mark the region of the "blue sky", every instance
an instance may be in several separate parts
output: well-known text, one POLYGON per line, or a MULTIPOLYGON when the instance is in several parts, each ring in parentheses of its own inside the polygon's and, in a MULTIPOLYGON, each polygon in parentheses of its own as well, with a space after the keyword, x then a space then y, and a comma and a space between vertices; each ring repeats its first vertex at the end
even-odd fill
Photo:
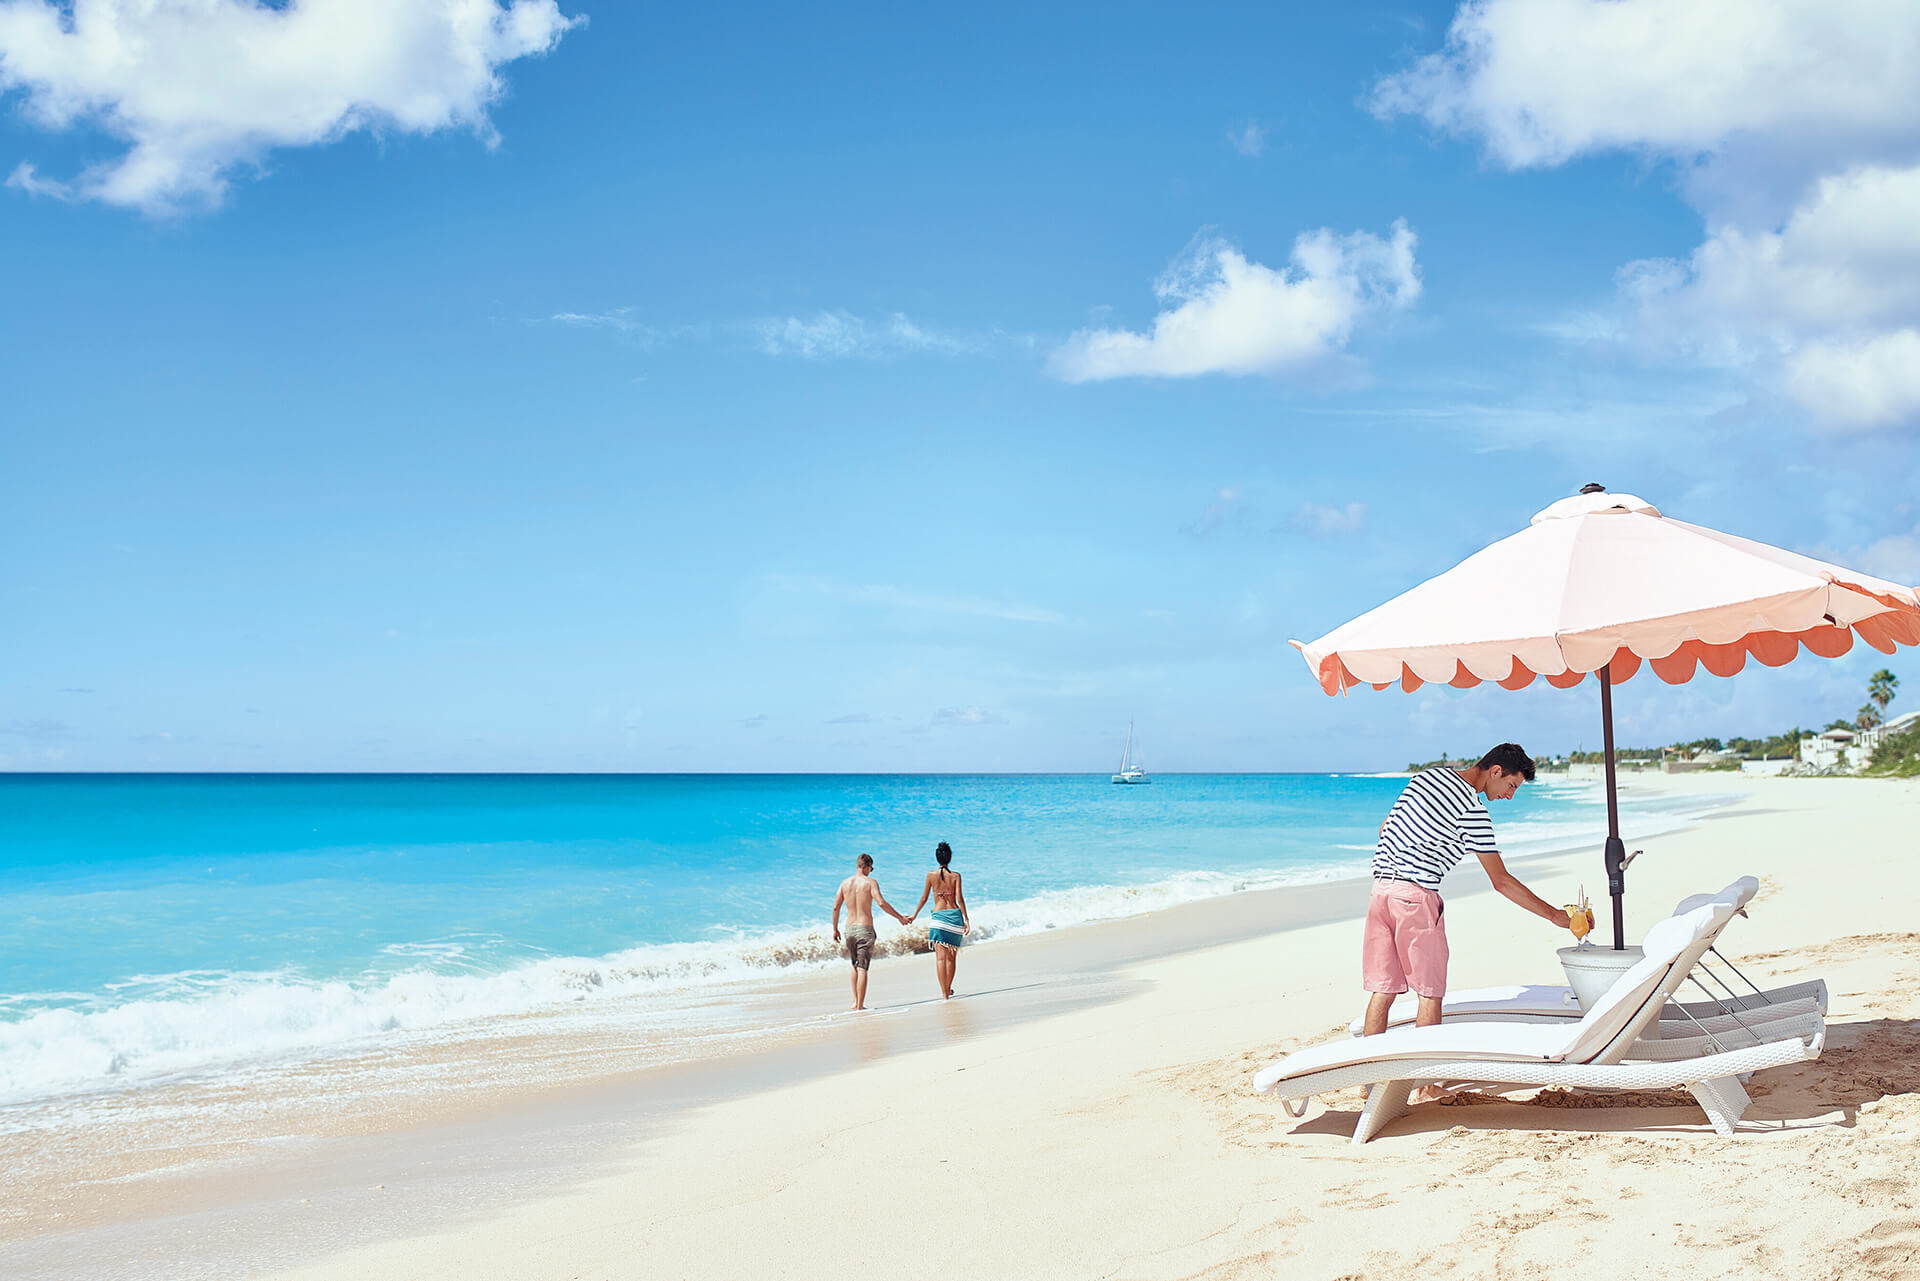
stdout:
MULTIPOLYGON (((1641 495, 1676 517, 1920 581, 1920 75, 1920 18, 1863 2, 1884 40, 1800 3, 1300 7, 982 6, 961 12, 517 3, 511 9, 323 0, 274 11, 230 0, 82 0, 64 17, 39 0, 0 3, 0 373, 0 769, 1094 770, 1112 767, 1131 718, 1150 769, 1376 769, 1513 737, 1542 752, 1597 745, 1594 689, 1322 695, 1286 641, 1312 638, 1466 556, 1591 479, 1641 495)), ((1870 671, 1890 666, 1920 699, 1920 663, 1867 651, 1670 688, 1645 675, 1616 699, 1624 742, 1768 732, 1853 714, 1870 671)))

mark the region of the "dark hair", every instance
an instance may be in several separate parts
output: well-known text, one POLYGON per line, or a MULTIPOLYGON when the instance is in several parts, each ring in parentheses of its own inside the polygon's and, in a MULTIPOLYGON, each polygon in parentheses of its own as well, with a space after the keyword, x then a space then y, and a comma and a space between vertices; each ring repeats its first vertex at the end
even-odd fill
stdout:
POLYGON ((951 846, 945 841, 940 841, 936 847, 935 854, 943 879, 947 871, 952 855, 951 846))
POLYGON ((1497 766, 1507 775, 1520 774, 1528 782, 1534 781, 1536 772, 1535 763, 1517 743, 1501 743, 1489 751, 1478 763, 1477 768, 1484 769, 1497 766))
POLYGON ((858 858, 857 863, 863 869, 870 869, 873 865, 873 860, 869 854, 863 853, 858 858))

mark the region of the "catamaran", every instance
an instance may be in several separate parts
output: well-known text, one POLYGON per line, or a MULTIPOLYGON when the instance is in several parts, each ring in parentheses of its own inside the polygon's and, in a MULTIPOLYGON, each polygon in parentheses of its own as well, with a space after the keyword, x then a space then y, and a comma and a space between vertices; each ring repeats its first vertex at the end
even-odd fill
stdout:
POLYGON ((1132 758, 1131 747, 1133 725, 1130 721, 1127 738, 1119 771, 1113 775, 1111 781, 1115 784, 1146 784, 1151 782, 1138 762, 1132 758))

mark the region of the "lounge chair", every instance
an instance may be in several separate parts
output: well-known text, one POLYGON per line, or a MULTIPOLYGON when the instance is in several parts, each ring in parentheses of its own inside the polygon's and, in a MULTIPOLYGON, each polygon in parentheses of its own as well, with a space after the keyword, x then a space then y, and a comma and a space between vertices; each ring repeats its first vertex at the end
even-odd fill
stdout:
POLYGON ((1717 1133, 1730 1136, 1750 1101, 1740 1081, 1752 1072, 1818 1057, 1824 1043, 1824 1024, 1817 1015, 1775 1038, 1763 1030, 1758 1044, 1715 1050, 1678 1059, 1623 1062, 1627 1054, 1657 1023, 1671 993, 1737 908, 1727 901, 1717 901, 1658 922, 1645 938, 1643 958, 1578 1020, 1480 1021, 1394 1029, 1377 1036, 1341 1040, 1300 1051, 1255 1073, 1255 1089, 1278 1092, 1290 1114, 1300 1116, 1312 1095, 1359 1085, 1373 1086, 1355 1128, 1353 1142, 1364 1143, 1408 1109, 1412 1088, 1425 1082, 1451 1086, 1562 1087, 1607 1090, 1661 1089, 1684 1084, 1700 1103, 1717 1133))
MULTIPOLYGON (((1709 999, 1691 1002, 1670 1001, 1663 1010, 1660 1023, 1647 1039, 1687 1038, 1703 1029, 1747 1027, 1813 1012, 1824 1016, 1829 996, 1824 981, 1812 980, 1763 991, 1744 975, 1710 941, 1685 977, 1709 999), (1704 959, 1709 952, 1749 990, 1740 993, 1704 959)), ((1570 1021, 1582 1015, 1571 988, 1549 985, 1516 985, 1449 992, 1442 1005, 1442 1021, 1570 1021)), ((1744 914, 1747 903, 1758 893, 1758 881, 1744 876, 1714 894, 1697 894, 1682 900, 1675 910, 1675 916, 1712 903, 1731 903, 1736 914, 1744 914)), ((1389 1011, 1388 1028, 1413 1024, 1418 1003, 1410 994, 1395 1001, 1389 1011)), ((1356 1018, 1349 1027, 1355 1037, 1363 1033, 1363 1018, 1356 1018)))

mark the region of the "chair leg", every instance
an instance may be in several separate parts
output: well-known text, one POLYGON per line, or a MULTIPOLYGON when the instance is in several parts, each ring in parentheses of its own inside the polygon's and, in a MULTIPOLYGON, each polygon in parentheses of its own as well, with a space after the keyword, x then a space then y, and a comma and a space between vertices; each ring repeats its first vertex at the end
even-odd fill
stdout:
POLYGON ((1409 1110, 1408 1101, 1415 1082, 1408 1080, 1398 1080, 1374 1084, 1357 1122, 1352 1141, 1356 1145, 1366 1143, 1388 1124, 1409 1110))
POLYGON ((1750 1097, 1735 1076, 1691 1084, 1688 1088, 1706 1113, 1716 1132, 1723 1137, 1731 1137, 1750 1102, 1750 1097))

